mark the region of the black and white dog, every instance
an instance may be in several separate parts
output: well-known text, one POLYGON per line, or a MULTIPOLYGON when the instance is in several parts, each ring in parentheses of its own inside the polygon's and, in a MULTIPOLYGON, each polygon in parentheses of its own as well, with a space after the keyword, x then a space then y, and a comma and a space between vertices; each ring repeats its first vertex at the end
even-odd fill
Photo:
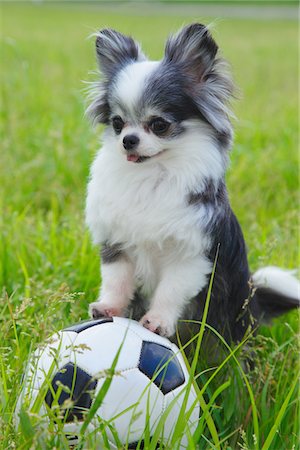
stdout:
POLYGON ((179 319, 201 320, 214 260, 219 249, 207 322, 222 334, 229 341, 240 340, 252 322, 278 315, 299 305, 299 283, 290 273, 275 267, 266 267, 250 276, 244 240, 239 224, 229 204, 225 183, 225 173, 233 135, 228 104, 233 92, 233 84, 225 61, 218 56, 218 47, 207 28, 200 24, 191 24, 167 40, 164 58, 157 62, 149 61, 133 39, 108 28, 97 33, 96 50, 103 78, 93 85, 88 113, 94 122, 107 125, 103 137, 103 145, 92 166, 87 197, 86 220, 95 243, 101 245, 101 265, 102 285, 98 301, 90 305, 91 317, 128 315, 137 319, 149 330, 170 337, 174 335, 179 319))

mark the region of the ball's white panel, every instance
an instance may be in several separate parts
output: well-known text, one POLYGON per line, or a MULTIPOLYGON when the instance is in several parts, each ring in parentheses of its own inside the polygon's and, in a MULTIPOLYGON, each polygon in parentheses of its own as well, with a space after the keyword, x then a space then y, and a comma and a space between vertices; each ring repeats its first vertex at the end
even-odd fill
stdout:
POLYGON ((46 341, 45 345, 37 349, 30 358, 27 369, 26 369, 24 382, 27 390, 33 388, 39 389, 42 385, 46 377, 52 378, 55 373, 70 360, 70 356, 73 350, 75 341, 77 337, 77 333, 71 332, 60 332, 55 334, 46 341))
POLYGON ((120 354, 117 361, 116 370, 125 370, 137 367, 139 359, 142 341, 138 335, 131 330, 128 326, 124 326, 114 322, 108 322, 87 329, 78 334, 75 345, 76 352, 73 356, 72 362, 80 367, 88 373, 93 376, 105 370, 110 369, 119 350, 121 348, 120 354))
MULTIPOLYGON (((182 408, 183 401, 187 391, 184 385, 175 390, 170 392, 164 397, 165 403, 165 409, 167 410, 168 406, 170 406, 170 411, 165 418, 165 422, 164 435, 167 437, 172 435, 176 422, 177 418, 183 413, 182 408)), ((193 435, 196 429, 198 424, 200 411, 200 406, 196 394, 195 390, 192 385, 188 395, 188 399, 186 407, 185 412, 192 411, 186 424, 190 434, 193 435)), ((180 444, 180 449, 188 449, 188 443, 187 432, 184 432, 180 444)))
MULTIPOLYGON (((144 375, 137 369, 133 369, 114 376, 110 387, 98 412, 100 417, 114 424, 118 433, 118 437, 125 443, 138 441, 142 436, 146 426, 147 408, 148 408, 150 419, 149 424, 150 430, 155 428, 162 413, 163 407, 163 395, 159 389, 144 375), (133 407, 114 419, 112 419, 130 407, 133 407)), ((112 441, 113 441, 113 436, 109 430, 107 430, 112 441)), ((99 382, 97 393, 101 387, 101 383, 99 382)))
POLYGON ((166 347, 171 348, 172 344, 169 339, 166 338, 154 333, 150 331, 144 327, 138 322, 131 319, 124 318, 118 317, 114 317, 114 322, 123 326, 127 328, 129 326, 130 330, 140 336, 141 339, 146 341, 153 342, 157 343, 166 347))

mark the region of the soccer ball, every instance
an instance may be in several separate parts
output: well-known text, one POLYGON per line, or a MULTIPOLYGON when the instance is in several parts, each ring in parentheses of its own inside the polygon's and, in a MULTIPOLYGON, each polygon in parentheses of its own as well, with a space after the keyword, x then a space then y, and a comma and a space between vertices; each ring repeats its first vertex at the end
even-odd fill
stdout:
POLYGON ((44 346, 35 352, 28 365, 24 378, 24 386, 16 408, 17 417, 25 404, 27 409, 38 406, 38 415, 46 418, 50 422, 61 426, 71 446, 84 439, 93 444, 93 448, 136 448, 144 448, 143 440, 147 434, 149 440, 154 434, 160 443, 168 448, 176 432, 176 448, 187 448, 189 439, 197 428, 200 410, 195 389, 181 353, 177 347, 167 339, 153 333, 141 326, 138 322, 124 318, 115 317, 85 321, 67 328, 54 335, 44 346))

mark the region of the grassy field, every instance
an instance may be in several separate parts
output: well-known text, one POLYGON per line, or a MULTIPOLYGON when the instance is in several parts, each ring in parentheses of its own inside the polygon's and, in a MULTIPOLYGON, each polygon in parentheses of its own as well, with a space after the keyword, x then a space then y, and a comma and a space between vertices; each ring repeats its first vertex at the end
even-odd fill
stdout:
MULTIPOLYGON (((165 37, 184 23, 199 20, 209 23, 215 18, 201 18, 201 6, 198 16, 161 15, 159 9, 144 13, 142 7, 131 11, 110 12, 93 5, 37 5, 1 4, 1 101, 0 206, 1 210, 0 269, 1 304, 0 317, 1 350, 0 355, 0 449, 14 449, 45 448, 52 448, 50 436, 37 425, 33 435, 14 431, 12 414, 20 387, 22 372, 30 350, 56 330, 87 317, 87 304, 96 297, 99 284, 98 251, 92 247, 84 223, 85 190, 90 162, 99 144, 100 130, 92 130, 84 115, 84 81, 94 77, 88 72, 95 69, 93 41, 86 38, 99 27, 109 26, 133 35, 143 43, 144 50, 151 58, 161 58, 165 37), (43 439, 37 443, 34 436, 43 439)), ((241 89, 242 97, 234 106, 236 117, 236 136, 227 179, 232 204, 244 230, 252 270, 268 263, 294 269, 298 264, 298 221, 297 214, 298 192, 297 130, 297 22, 236 20, 215 21, 214 34, 231 63, 236 81, 241 89)), ((298 316, 296 312, 276 320, 272 327, 261 327, 259 336, 254 340, 256 365, 252 372, 232 378, 229 363, 222 369, 224 389, 219 396, 217 382, 210 384, 204 393, 210 405, 210 415, 218 434, 213 440, 206 419, 194 448, 251 449, 299 449, 299 412, 298 391, 294 388, 299 369, 297 336, 298 316)), ((55 448, 65 448, 58 439, 55 448)))

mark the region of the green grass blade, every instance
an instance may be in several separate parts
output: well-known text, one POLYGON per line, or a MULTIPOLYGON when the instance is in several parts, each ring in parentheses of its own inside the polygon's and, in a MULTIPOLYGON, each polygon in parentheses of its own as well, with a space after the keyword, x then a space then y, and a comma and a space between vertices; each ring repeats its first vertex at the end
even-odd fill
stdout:
POLYGON ((273 425, 266 439, 262 448, 262 450, 269 450, 272 442, 274 438, 282 420, 285 413, 289 404, 291 397, 298 383, 300 372, 295 378, 293 383, 281 407, 273 425))

